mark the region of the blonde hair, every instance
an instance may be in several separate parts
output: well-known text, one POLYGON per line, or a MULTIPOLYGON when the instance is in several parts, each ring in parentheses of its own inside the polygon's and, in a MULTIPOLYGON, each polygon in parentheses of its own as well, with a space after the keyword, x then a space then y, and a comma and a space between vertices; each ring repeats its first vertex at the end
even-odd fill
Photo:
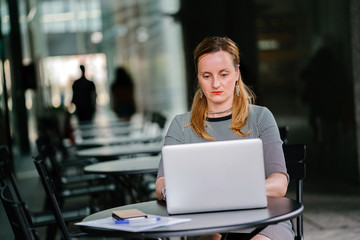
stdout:
MULTIPOLYGON (((232 123, 230 127, 234 133, 240 136, 245 136, 249 134, 250 130, 244 133, 240 130, 246 125, 250 109, 249 105, 253 103, 255 99, 255 95, 242 81, 240 73, 237 82, 239 89, 238 97, 234 88, 234 94, 232 110, 232 123)), ((240 63, 239 50, 235 43, 230 38, 224 37, 210 37, 204 39, 196 48, 194 52, 194 60, 196 73, 198 70, 198 62, 200 57, 208 53, 212 53, 220 51, 226 51, 233 57, 234 67, 239 69, 240 63)), ((200 84, 198 84, 194 97, 191 109, 191 116, 190 123, 185 126, 186 127, 192 126, 194 133, 207 140, 213 140, 215 139, 206 132, 205 127, 207 112, 207 101, 205 96, 201 98, 200 95, 200 84)))

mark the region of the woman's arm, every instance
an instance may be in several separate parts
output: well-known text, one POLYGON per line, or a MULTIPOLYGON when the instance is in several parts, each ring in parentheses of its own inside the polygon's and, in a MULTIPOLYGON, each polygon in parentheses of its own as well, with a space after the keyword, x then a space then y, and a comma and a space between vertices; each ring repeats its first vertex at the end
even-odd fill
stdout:
MULTIPOLYGON (((170 125, 167 133, 165 137, 165 140, 164 145, 168 145, 183 144, 185 143, 184 136, 182 129, 185 124, 184 122, 189 122, 190 117, 190 113, 185 113, 187 114, 178 115, 173 119, 170 125)), ((159 166, 155 188, 155 191, 157 199, 161 200, 165 200, 162 195, 162 191, 165 186, 165 181, 163 168, 162 157, 161 158, 159 166)))
POLYGON ((164 177, 161 177, 157 178, 155 187, 156 195, 157 199, 160 200, 164 200, 161 193, 163 188, 165 187, 165 179, 164 177))
POLYGON ((282 146, 283 144, 280 137, 279 129, 276 122, 274 117, 270 110, 264 107, 260 107, 262 108, 258 108, 257 119, 256 121, 258 126, 259 136, 263 142, 264 160, 265 165, 266 185, 266 192, 267 196, 274 197, 278 197, 286 195, 288 184, 288 178, 284 155, 282 146))
POLYGON ((286 192, 287 192, 288 182, 287 176, 283 173, 274 173, 267 177, 265 182, 266 192, 267 196, 272 197, 280 197, 285 196, 286 192))

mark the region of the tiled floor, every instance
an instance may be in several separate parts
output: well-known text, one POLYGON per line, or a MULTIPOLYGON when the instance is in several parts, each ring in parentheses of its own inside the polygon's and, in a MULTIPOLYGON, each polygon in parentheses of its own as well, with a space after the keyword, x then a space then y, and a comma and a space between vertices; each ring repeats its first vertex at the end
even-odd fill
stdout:
POLYGON ((350 187, 346 184, 339 183, 334 180, 327 178, 309 176, 305 182, 304 207, 305 205, 304 218, 304 225, 305 239, 321 240, 330 239, 338 240, 343 239, 360 239, 360 190, 356 187, 350 187))

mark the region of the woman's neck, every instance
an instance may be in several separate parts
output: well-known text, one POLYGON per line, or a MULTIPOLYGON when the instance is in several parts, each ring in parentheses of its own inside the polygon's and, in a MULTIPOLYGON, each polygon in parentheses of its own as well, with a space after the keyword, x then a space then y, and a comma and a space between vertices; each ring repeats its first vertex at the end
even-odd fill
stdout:
POLYGON ((231 114, 232 112, 232 107, 226 109, 225 110, 215 111, 209 111, 207 112, 207 116, 211 118, 217 118, 227 116, 231 114))

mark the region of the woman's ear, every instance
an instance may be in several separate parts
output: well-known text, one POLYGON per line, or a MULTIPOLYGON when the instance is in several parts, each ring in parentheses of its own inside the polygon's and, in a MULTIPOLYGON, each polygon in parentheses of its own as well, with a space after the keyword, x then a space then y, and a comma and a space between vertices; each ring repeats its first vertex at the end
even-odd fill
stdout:
POLYGON ((236 78, 236 82, 238 82, 241 78, 240 70, 239 65, 238 66, 235 70, 236 78))

